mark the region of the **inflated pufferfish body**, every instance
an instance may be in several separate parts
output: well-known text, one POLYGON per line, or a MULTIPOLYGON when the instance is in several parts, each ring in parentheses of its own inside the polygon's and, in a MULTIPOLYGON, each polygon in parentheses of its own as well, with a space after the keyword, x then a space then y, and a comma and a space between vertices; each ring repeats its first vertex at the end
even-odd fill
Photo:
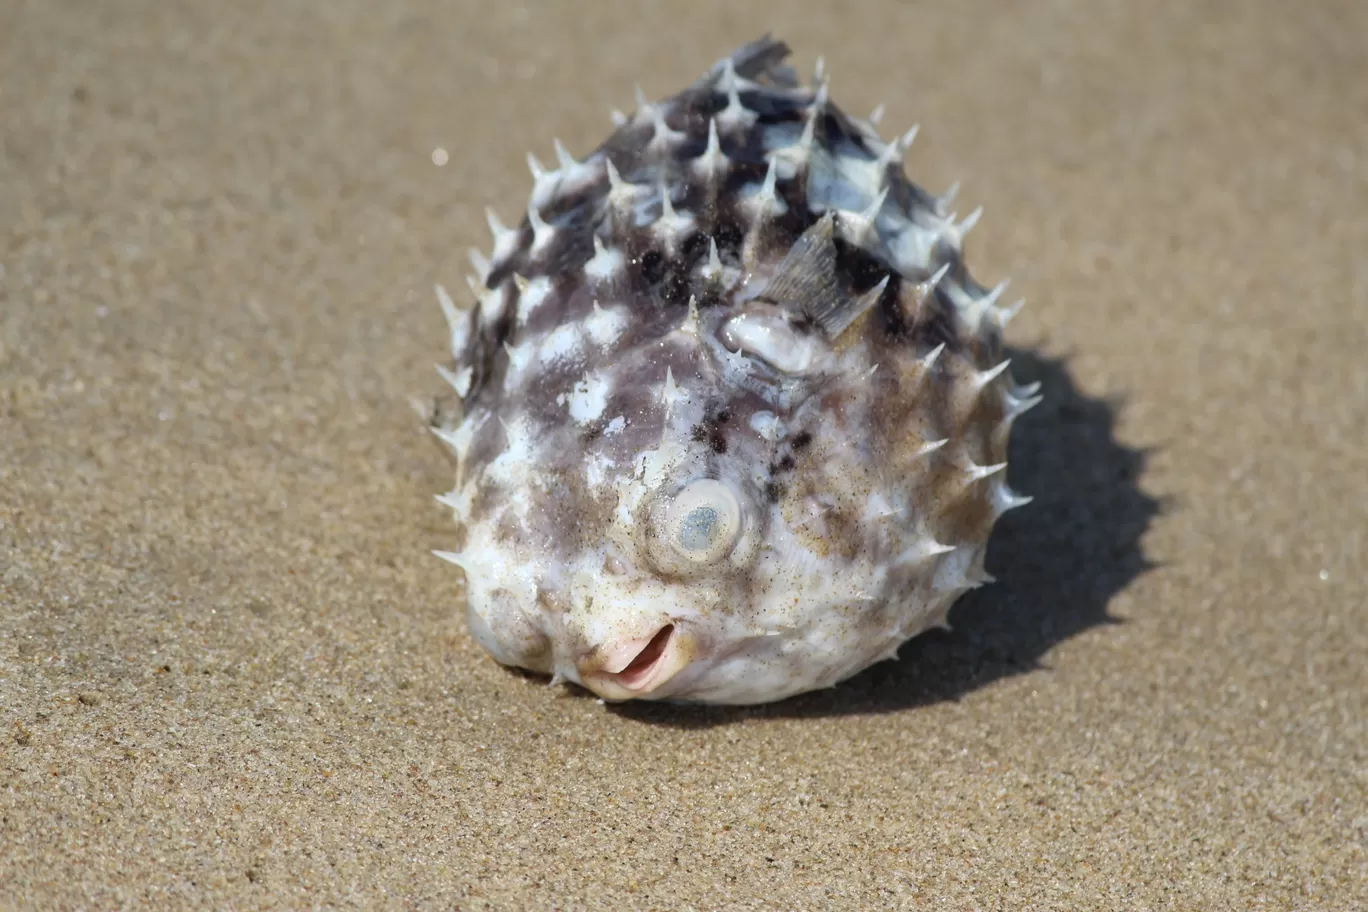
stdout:
POLYGON ((851 119, 830 102, 825 82, 802 88, 783 61, 787 46, 768 37, 740 48, 685 91, 655 104, 645 100, 594 153, 577 162, 557 143, 559 168, 549 172, 532 159, 535 188, 520 227, 504 229, 492 215, 493 255, 475 255, 477 304, 462 311, 438 288, 450 325, 454 366, 441 369, 463 401, 458 416, 433 415, 433 429, 456 455, 456 487, 441 497, 463 528, 457 547, 440 555, 464 568, 472 633, 498 661, 578 683, 606 698, 758 704, 834 684, 895 653, 902 642, 943 621, 958 596, 983 582, 985 545, 1000 514, 1026 501, 1006 487, 1004 472, 1011 423, 1035 402, 1034 390, 1015 386, 1001 357, 1000 291, 973 282, 961 261, 961 236, 975 218, 956 224, 945 203, 904 178, 900 162, 912 135, 885 144, 869 121, 851 119))

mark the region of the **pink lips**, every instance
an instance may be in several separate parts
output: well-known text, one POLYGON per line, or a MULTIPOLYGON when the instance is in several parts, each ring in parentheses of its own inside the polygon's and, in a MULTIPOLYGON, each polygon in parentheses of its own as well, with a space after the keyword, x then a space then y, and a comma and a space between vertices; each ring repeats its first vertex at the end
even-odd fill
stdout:
POLYGON ((598 668, 585 676, 585 685, 609 699, 630 699, 647 695, 666 683, 688 664, 692 653, 687 636, 681 636, 674 624, 667 624, 650 637, 627 640, 617 643, 604 653, 598 668))
POLYGON ((624 656, 632 649, 638 649, 626 664, 614 672, 611 668, 605 669, 613 674, 619 684, 629 689, 638 689, 641 684, 649 680, 664 660, 669 646, 674 634, 674 625, 667 625, 658 632, 643 647, 638 645, 639 641, 629 644, 625 644, 621 651, 624 656))

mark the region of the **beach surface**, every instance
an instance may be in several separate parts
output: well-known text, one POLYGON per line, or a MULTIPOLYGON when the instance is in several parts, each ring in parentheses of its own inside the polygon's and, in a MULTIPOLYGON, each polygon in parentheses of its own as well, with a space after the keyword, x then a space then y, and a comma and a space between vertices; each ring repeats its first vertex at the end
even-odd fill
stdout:
POLYGON ((0 14, 0 909, 15 909, 1343 909, 1368 909, 1368 116, 1368 3, 775 3, 188 2, 8 0, 0 14), (837 689, 751 709, 620 706, 497 667, 466 633, 459 571, 432 556, 456 531, 433 496, 451 488, 453 467, 409 405, 437 392, 446 334, 433 283, 465 293, 466 248, 490 246, 483 208, 517 220, 531 188, 525 153, 554 162, 553 136, 583 155, 609 133, 609 110, 678 90, 735 47, 770 30, 791 45, 804 78, 823 55, 835 102, 859 116, 885 102, 884 133, 922 126, 906 169, 932 192, 960 181, 959 213, 986 207, 966 252, 975 276, 1029 302, 1009 330, 1017 379, 1041 381, 1046 401, 1019 424, 1009 477, 1036 502, 1002 521, 988 564, 998 581, 960 602, 951 624, 837 689))

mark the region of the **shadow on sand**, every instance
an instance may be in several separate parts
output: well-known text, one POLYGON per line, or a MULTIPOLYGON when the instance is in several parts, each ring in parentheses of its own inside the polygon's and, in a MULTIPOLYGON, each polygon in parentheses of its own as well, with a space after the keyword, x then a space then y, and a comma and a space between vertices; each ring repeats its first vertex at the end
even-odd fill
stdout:
POLYGON ((897 660, 880 663, 835 688, 757 707, 711 707, 645 703, 610 704, 610 711, 644 722, 682 728, 706 727, 754 718, 811 717, 857 713, 888 713, 951 699, 1006 677, 1042 668, 1042 657, 1055 645, 1093 627, 1118 622, 1108 614, 1109 599, 1152 566, 1141 551, 1140 540, 1161 505, 1137 486, 1148 454, 1122 445, 1112 436, 1118 404, 1081 395, 1062 362, 1012 350, 1013 372, 1019 382, 1041 382, 1044 401, 1018 423, 1011 446, 1009 476, 1015 490, 1035 496, 1033 503, 1004 517, 991 540, 987 566, 998 581, 964 596, 950 614, 951 631, 931 631, 904 644, 897 660))

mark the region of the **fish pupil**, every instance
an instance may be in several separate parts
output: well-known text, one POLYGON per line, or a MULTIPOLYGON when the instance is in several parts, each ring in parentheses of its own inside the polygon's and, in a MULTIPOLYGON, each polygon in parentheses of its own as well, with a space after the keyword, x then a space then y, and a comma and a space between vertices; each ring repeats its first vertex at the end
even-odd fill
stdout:
POLYGON ((699 506, 686 515, 679 527, 678 538, 681 546, 689 551, 701 551, 711 546, 718 525, 719 515, 718 510, 711 506, 699 506))

